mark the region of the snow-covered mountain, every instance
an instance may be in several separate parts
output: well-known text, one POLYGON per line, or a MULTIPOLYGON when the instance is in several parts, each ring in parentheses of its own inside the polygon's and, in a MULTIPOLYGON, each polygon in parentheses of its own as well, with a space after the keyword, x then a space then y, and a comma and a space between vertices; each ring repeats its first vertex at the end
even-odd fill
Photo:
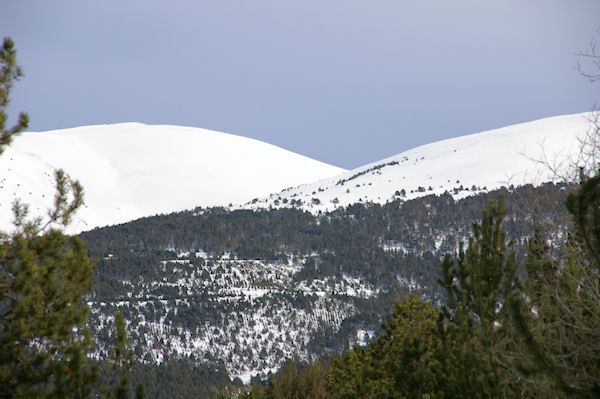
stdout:
POLYGON ((54 169, 61 168, 84 186, 85 206, 78 211, 69 231, 78 232, 96 227, 121 223, 146 216, 183 210, 196 207, 234 204, 265 196, 285 188, 340 174, 344 170, 253 139, 197 128, 124 123, 120 124, 91 126, 43 132, 26 132, 19 135, 0 158, 0 231, 10 230, 12 217, 12 203, 17 197, 30 206, 31 214, 43 216, 52 204, 54 193, 54 169))
POLYGON ((261 199, 249 202, 240 207, 246 208, 279 207, 298 207, 314 212, 332 210, 340 206, 361 202, 385 203, 398 198, 410 199, 429 194, 450 193, 457 199, 482 191, 487 191, 503 186, 541 183, 558 180, 574 171, 574 165, 580 163, 581 138, 593 129, 591 113, 576 114, 552 117, 423 145, 391 157, 348 171, 336 176, 282 191, 261 199))
POLYGON ((589 112, 548 118, 428 144, 349 171, 308 158, 257 140, 196 128, 169 126, 153 126, 136 123, 91 126, 37 133, 29 132, 21 134, 0 158, 0 231, 10 229, 12 217, 11 204, 17 198, 28 204, 33 214, 42 216, 51 205, 54 193, 53 169, 61 168, 83 184, 85 192, 85 206, 79 210, 69 230, 74 233, 98 227, 126 222, 140 217, 189 209, 199 206, 227 206, 235 203, 234 208, 300 207, 314 212, 331 210, 357 202, 383 203, 398 198, 410 199, 424 195, 449 192, 457 198, 506 185, 536 184, 556 179, 548 164, 563 173, 573 165, 580 151, 579 139, 591 128, 589 112))

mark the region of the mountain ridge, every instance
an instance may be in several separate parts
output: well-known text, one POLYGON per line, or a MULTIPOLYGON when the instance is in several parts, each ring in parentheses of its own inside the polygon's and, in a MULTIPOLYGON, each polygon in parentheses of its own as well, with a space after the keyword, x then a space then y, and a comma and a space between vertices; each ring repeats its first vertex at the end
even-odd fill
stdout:
POLYGON ((43 215, 45 209, 50 207, 54 195, 53 170, 60 167, 83 184, 86 194, 84 206, 78 211, 68 232, 76 233, 98 227, 123 223, 142 217, 191 209, 200 206, 220 206, 241 209, 296 207, 315 213, 325 212, 356 203, 372 202, 381 204, 398 199, 408 200, 428 194, 450 193, 455 199, 509 185, 533 184, 561 180, 551 175, 551 167, 556 167, 561 175, 568 174, 580 150, 580 139, 590 127, 591 112, 546 118, 426 144, 348 171, 254 139, 198 128, 163 125, 147 125, 135 122, 88 126, 44 132, 23 132, 0 158, 0 170, 7 171, 0 178, 0 230, 10 230, 11 204, 17 197, 30 206, 34 215, 43 215))
POLYGON ((74 233, 101 226, 122 223, 142 217, 194 208, 198 206, 222 206, 269 194, 283 188, 338 174, 345 170, 260 141, 235 135, 197 128, 163 125, 148 125, 132 122, 120 124, 88 126, 44 132, 25 132, 17 136, 0 159, 0 169, 6 172, 0 179, 0 230, 10 230, 11 204, 17 197, 30 206, 34 216, 43 216, 46 208, 51 206, 54 193, 53 170, 60 167, 84 186, 85 204, 77 213, 68 231, 74 233))
POLYGON ((536 185, 551 181, 559 181, 572 173, 581 151, 581 140, 592 126, 593 113, 580 113, 550 117, 435 142, 416 147, 390 157, 361 166, 333 177, 295 187, 243 204, 241 208, 297 207, 315 213, 329 211, 355 203, 370 202, 382 204, 397 199, 411 199, 430 194, 443 194, 447 192, 459 199, 477 192, 486 191, 504 186, 530 184, 536 185))

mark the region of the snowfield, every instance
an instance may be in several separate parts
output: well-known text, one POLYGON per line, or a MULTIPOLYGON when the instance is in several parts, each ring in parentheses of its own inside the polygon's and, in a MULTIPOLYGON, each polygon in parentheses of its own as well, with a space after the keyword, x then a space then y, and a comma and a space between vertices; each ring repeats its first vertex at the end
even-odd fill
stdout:
POLYGON ((530 184, 538 185, 550 181, 561 181, 566 176, 574 177, 575 165, 582 165, 579 156, 581 146, 580 139, 593 129, 591 112, 547 118, 423 145, 402 153, 343 173, 337 176, 289 189, 241 206, 245 208, 276 207, 299 207, 316 213, 330 211, 338 207, 361 202, 385 203, 395 199, 410 199, 430 194, 441 194, 448 192, 458 199, 483 191, 488 191, 504 186, 530 184))
POLYGON ((451 193, 456 199, 508 185, 537 184, 557 180, 573 171, 580 151, 580 139, 591 129, 590 112, 548 118, 428 144, 349 171, 308 158, 260 141, 198 128, 170 126, 153 126, 136 123, 91 126, 37 133, 29 132, 21 134, 0 158, 0 231, 11 229, 12 202, 17 198, 28 204, 34 215, 44 215, 52 203, 54 192, 54 169, 61 168, 84 185, 85 205, 78 212, 68 232, 75 233, 98 227, 122 223, 146 216, 190 209, 199 206, 229 206, 248 209, 288 207, 297 207, 316 213, 355 203, 384 203, 396 199, 410 199, 429 194, 451 193), (559 172, 557 176, 548 166, 559 172))
POLYGON ((79 210, 68 232, 75 233, 97 227, 122 223, 146 216, 190 209, 199 206, 222 206, 248 201, 290 187, 339 174, 345 170, 300 155, 266 143, 244 137, 197 128, 125 123, 121 124, 90 126, 44 132, 26 132, 19 135, 0 157, 0 231, 10 230, 11 226, 13 201, 18 198, 29 205, 33 215, 45 215, 54 198, 54 169, 61 168, 84 186, 85 206, 79 210))

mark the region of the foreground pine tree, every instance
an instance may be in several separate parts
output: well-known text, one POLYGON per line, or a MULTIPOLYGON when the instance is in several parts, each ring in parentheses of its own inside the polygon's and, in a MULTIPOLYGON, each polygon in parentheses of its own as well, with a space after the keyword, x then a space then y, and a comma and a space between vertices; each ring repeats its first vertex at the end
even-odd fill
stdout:
POLYGON ((483 210, 481 223, 473 223, 473 231, 465 251, 461 243, 456 260, 447 254, 442 263, 442 277, 439 281, 446 293, 446 304, 443 308, 446 324, 446 329, 450 335, 470 338, 473 342, 471 362, 481 373, 480 386, 483 397, 503 397, 516 394, 511 386, 511 369, 498 360, 497 354, 504 351, 509 344, 507 319, 508 310, 504 299, 512 297, 519 287, 515 255, 510 249, 510 245, 502 228, 502 223, 505 216, 504 200, 501 195, 496 205, 492 201, 488 208, 483 210))
MULTIPOLYGON (((69 222, 73 214, 83 204, 83 191, 78 182, 72 180, 59 169, 56 173, 56 194, 53 206, 45 219, 28 217, 28 207, 18 202, 13 205, 14 227, 11 233, 0 232, 0 398, 77 398, 100 397, 126 398, 130 395, 127 374, 132 365, 127 346, 124 319, 115 315, 117 343, 114 354, 109 361, 114 366, 117 382, 114 386, 104 388, 106 377, 101 381, 96 363, 91 361, 88 355, 94 341, 86 324, 89 309, 82 298, 91 289, 94 266, 88 257, 85 245, 78 237, 66 237, 61 231, 69 222)), ((0 49, 0 155, 16 134, 28 126, 28 114, 21 113, 15 126, 8 128, 6 111, 13 82, 23 74, 16 63, 16 52, 12 40, 7 38, 0 49)), ((144 397, 143 388, 137 388, 136 397, 144 397)))
POLYGON ((562 398, 600 398, 600 175, 582 181, 577 191, 569 195, 566 204, 573 221, 563 252, 565 256, 561 259, 553 255, 547 239, 538 233, 529 242, 527 258, 527 276, 522 294, 514 297, 511 304, 516 334, 515 366, 529 384, 541 390, 549 386, 562 398))
POLYGON ((29 119, 27 113, 20 113, 18 121, 13 127, 6 127, 8 117, 5 111, 8 106, 10 97, 10 92, 13 82, 23 75, 21 68, 16 64, 16 52, 13 41, 9 38, 5 38, 0 49, 0 154, 2 154, 4 147, 10 144, 14 135, 27 128, 29 119))

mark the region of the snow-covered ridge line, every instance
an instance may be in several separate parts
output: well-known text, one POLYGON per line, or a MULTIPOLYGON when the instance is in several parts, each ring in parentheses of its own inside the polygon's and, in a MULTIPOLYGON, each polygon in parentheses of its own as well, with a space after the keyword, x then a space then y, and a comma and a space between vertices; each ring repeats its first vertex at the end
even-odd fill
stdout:
POLYGON ((314 212, 327 211, 354 203, 367 202, 383 203, 398 198, 410 199, 424 195, 448 192, 459 198, 484 190, 489 190, 510 184, 540 183, 552 180, 546 167, 534 160, 546 160, 555 165, 574 157, 579 151, 579 138, 590 128, 590 113, 583 113, 549 118, 428 144, 349 171, 329 165, 253 139, 198 128, 130 123, 91 126, 37 133, 22 133, 0 158, 0 231, 11 229, 11 205, 18 198, 29 204, 33 215, 44 215, 51 205, 54 194, 53 169, 61 168, 84 185, 86 203, 76 216, 69 232, 74 233, 102 226, 127 222, 141 217, 190 209, 199 206, 226 206, 237 203, 233 208, 299 207, 314 212))
POLYGON ((423 145, 385 159, 362 166, 333 177, 302 185, 241 205, 242 208, 297 207, 316 213, 330 211, 338 207, 361 202, 385 203, 398 198, 410 199, 430 194, 441 194, 448 192, 458 199, 479 192, 510 185, 537 184, 556 180, 555 172, 566 175, 580 154, 580 138, 586 135, 591 128, 592 113, 583 113, 552 117, 423 145), (547 166, 555 167, 559 170, 551 171, 547 166))
POLYGON ((44 215, 52 203, 54 192, 53 170, 60 167, 84 186, 85 206, 79 210, 69 232, 74 233, 100 226, 122 223, 145 216, 191 209, 197 206, 227 206, 231 203, 239 203, 289 187, 336 175, 344 170, 260 141, 239 136, 199 128, 135 123, 88 126, 43 132, 26 132, 19 135, 0 158, 0 231, 11 229, 11 204, 17 198, 30 205, 33 215, 44 215))

